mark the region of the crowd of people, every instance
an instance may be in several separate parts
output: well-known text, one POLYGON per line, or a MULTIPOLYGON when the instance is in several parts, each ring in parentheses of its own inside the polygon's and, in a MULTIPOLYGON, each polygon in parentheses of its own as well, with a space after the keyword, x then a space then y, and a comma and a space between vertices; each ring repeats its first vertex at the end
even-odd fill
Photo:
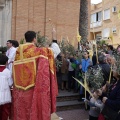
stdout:
MULTIPOLYGON (((96 55, 96 51, 92 54, 89 52, 91 47, 88 41, 85 45, 80 44, 79 51, 78 49, 74 55, 69 52, 62 53, 57 43, 57 40, 53 40, 52 44, 48 47, 39 48, 34 45, 36 42, 36 33, 33 31, 29 31, 25 33, 26 44, 20 45, 17 41, 13 40, 7 40, 7 46, 8 50, 6 51, 5 55, 0 55, 0 80, 1 78, 0 85, 0 120, 6 120, 10 119, 17 120, 50 120, 50 114, 56 111, 56 98, 58 90, 57 87, 62 90, 68 90, 68 93, 72 91, 75 93, 79 93, 80 96, 79 101, 82 101, 84 97, 84 90, 87 89, 77 83, 79 82, 74 80, 73 76, 83 83, 84 83, 84 77, 86 73, 91 67, 99 65, 102 70, 104 80, 101 84, 101 88, 97 89, 92 89, 93 96, 90 96, 88 92, 84 102, 90 107, 89 112, 89 120, 120 120, 120 70, 119 65, 120 47, 119 45, 115 50, 111 44, 101 50, 96 55), (56 62, 56 69, 55 66, 55 60, 56 62), (57 79, 55 78, 57 74, 57 79)), ((88 83, 89 88, 91 87, 88 83)))
POLYGON ((119 70, 119 66, 117 66, 119 61, 120 46, 117 47, 117 49, 114 49, 112 45, 108 45, 99 51, 98 50, 98 57, 96 54, 96 52, 94 52, 92 58, 90 55, 87 49, 88 47, 89 49, 88 45, 85 49, 85 45, 83 46, 82 46, 80 51, 76 51, 76 54, 72 55, 71 54, 67 52, 63 54, 62 52, 61 55, 61 60, 60 57, 59 55, 59 61, 60 59, 62 63, 62 64, 59 68, 58 66, 57 73, 58 83, 59 89, 63 90, 66 89, 69 93, 72 89, 73 92, 77 92, 80 94, 80 98, 79 101, 82 101, 85 95, 83 86, 79 85, 74 79, 73 77, 77 78, 77 79, 83 83, 84 83, 84 75, 88 70, 91 67, 96 68, 94 67, 99 65, 102 70, 104 80, 101 84, 101 88, 92 91, 93 95, 94 96, 90 96, 87 92, 87 96, 85 100, 85 104, 86 103, 90 106, 90 110, 88 106, 89 112, 89 120, 120 120, 120 113, 119 115, 120 109, 120 83, 119 81, 120 77, 119 70), (97 60, 97 56, 98 58, 98 62, 97 60))

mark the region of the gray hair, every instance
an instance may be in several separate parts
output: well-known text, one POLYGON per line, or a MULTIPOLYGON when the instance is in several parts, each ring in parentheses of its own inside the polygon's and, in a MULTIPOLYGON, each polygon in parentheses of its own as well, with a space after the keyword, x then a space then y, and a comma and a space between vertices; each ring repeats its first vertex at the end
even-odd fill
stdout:
POLYGON ((105 63, 106 61, 106 57, 104 55, 100 55, 98 58, 99 63, 105 63))

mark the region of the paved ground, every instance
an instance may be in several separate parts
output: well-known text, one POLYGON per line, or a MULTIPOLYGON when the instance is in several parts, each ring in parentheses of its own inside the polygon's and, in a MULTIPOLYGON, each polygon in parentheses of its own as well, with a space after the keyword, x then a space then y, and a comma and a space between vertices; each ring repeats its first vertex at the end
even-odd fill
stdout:
POLYGON ((88 113, 89 112, 82 109, 77 109, 79 110, 75 110, 65 111, 57 112, 57 115, 62 118, 64 119, 62 120, 88 120, 88 115, 89 117, 88 113))

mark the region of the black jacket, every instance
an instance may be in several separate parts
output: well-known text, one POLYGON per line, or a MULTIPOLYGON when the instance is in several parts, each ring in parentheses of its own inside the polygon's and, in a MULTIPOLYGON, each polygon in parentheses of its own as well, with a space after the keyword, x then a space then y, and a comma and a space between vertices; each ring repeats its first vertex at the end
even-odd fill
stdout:
POLYGON ((118 112, 120 109, 120 80, 119 80, 116 85, 116 86, 110 93, 107 100, 106 101, 105 105, 109 106, 111 108, 115 111, 118 112))
MULTIPOLYGON (((110 93, 108 98, 105 103, 105 105, 109 106, 110 108, 117 112, 120 111, 120 79, 117 84, 116 85, 116 86, 110 93)), ((120 112, 119 114, 116 120, 120 120, 120 112)))
POLYGON ((109 80, 110 72, 110 66, 106 63, 101 63, 103 64, 99 64, 102 69, 104 81, 103 85, 107 83, 105 82, 109 80))

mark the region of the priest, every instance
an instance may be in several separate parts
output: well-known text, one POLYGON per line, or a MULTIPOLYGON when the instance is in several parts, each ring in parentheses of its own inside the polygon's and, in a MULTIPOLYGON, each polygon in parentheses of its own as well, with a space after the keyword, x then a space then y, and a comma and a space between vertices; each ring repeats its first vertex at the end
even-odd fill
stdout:
POLYGON ((50 120, 51 113, 55 112, 56 110, 56 97, 58 93, 57 85, 56 74, 54 59, 54 54, 51 48, 39 48, 35 47, 36 39, 36 33, 33 31, 26 31, 25 36, 26 44, 20 45, 17 50, 15 60, 13 64, 13 75, 14 79, 13 98, 13 120, 50 120))

